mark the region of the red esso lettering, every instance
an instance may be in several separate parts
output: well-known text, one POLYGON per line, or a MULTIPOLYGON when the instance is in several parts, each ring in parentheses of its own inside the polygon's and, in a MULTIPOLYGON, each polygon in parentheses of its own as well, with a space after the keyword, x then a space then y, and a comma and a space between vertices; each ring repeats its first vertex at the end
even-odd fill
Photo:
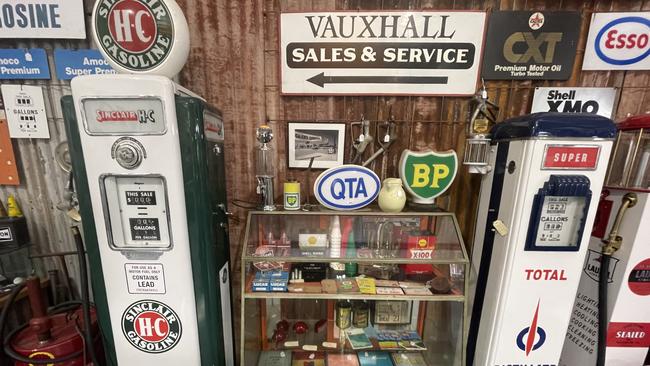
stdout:
POLYGON ((613 29, 607 32, 607 36, 605 42, 605 47, 609 49, 643 49, 647 47, 649 42, 649 37, 648 33, 620 33, 617 29, 613 29))
POLYGON ((163 340, 167 337, 169 330, 169 326, 168 322, 161 314, 150 311, 139 314, 134 321, 135 330, 137 333, 143 340, 151 342, 159 342, 163 340))
POLYGON ((118 45, 125 50, 134 53, 141 53, 146 51, 155 43, 157 32, 157 25, 154 16, 146 6, 140 2, 135 0, 121 0, 112 8, 108 18, 108 23, 111 35, 118 45))

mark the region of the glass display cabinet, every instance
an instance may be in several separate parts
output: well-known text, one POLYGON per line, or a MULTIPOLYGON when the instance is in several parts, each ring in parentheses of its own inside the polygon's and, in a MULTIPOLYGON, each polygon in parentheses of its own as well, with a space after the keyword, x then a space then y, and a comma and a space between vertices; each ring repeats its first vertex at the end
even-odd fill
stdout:
POLYGON ((468 258, 454 213, 442 212, 416 212, 386 213, 373 210, 349 212, 321 211, 253 211, 249 213, 243 240, 240 361, 242 365, 290 365, 295 366, 344 365, 442 365, 463 365, 466 334, 468 258))

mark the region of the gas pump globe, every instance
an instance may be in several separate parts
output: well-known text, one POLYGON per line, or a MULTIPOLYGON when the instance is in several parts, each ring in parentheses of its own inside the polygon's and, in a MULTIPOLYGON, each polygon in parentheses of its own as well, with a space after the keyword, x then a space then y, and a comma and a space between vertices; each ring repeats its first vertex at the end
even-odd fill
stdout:
POLYGON ((641 115, 628 118, 623 122, 618 125, 620 131, 614 146, 614 151, 607 177, 606 186, 614 188, 650 189, 650 128, 643 127, 647 125, 648 116, 641 115))

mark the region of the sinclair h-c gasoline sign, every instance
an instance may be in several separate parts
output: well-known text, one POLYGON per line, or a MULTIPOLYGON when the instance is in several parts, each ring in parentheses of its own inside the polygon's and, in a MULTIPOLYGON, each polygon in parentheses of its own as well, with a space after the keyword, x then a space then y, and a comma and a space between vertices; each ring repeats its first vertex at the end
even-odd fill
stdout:
POLYGON ((281 51, 281 82, 283 94, 368 94, 472 95, 475 91, 481 53, 486 16, 484 12, 460 11, 435 12, 431 11, 409 12, 390 12, 281 13, 280 35, 281 51))
POLYGON ((626 13, 593 13, 585 52, 583 70, 650 70, 650 12, 628 12, 626 13))
POLYGON ((172 0, 103 0, 96 2, 93 14, 94 39, 105 58, 118 72, 129 73, 150 73, 172 77, 178 73, 183 66, 189 53, 189 35, 187 23, 178 5, 172 0))
POLYGON ((491 14, 483 63, 482 75, 484 79, 497 80, 528 79, 551 80, 565 80, 570 77, 575 58, 581 20, 579 12, 503 11, 498 11, 491 14))

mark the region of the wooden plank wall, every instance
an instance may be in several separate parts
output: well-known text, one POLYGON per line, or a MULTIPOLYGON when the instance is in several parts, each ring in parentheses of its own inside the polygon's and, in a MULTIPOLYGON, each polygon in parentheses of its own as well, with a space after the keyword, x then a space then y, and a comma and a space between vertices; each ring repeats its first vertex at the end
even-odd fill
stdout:
MULTIPOLYGON (((200 94, 223 111, 226 124, 226 150, 230 207, 240 219, 231 221, 231 251, 234 280, 234 309, 239 309, 239 275, 241 247, 239 241, 246 210, 233 206, 233 200, 255 201, 254 131, 257 126, 268 120, 275 132, 275 148, 277 159, 277 184, 291 177, 303 182, 303 195, 307 193, 305 171, 286 168, 287 121, 351 122, 359 120, 362 115, 374 122, 385 120, 391 108, 397 122, 399 139, 388 154, 373 167, 381 178, 397 176, 397 163, 402 149, 454 149, 462 156, 465 126, 468 119, 468 98, 451 97, 387 96, 345 97, 301 96, 284 97, 280 95, 278 19, 281 12, 296 11, 439 9, 520 10, 579 10, 582 14, 581 35, 572 77, 564 82, 530 81, 496 81, 487 83, 490 98, 501 106, 501 119, 524 114, 529 110, 534 88, 541 86, 587 86, 614 87, 619 90, 616 115, 617 121, 627 115, 650 112, 649 71, 582 72, 581 67, 591 13, 595 11, 629 11, 650 10, 650 1, 626 0, 579 1, 575 0, 534 0, 526 1, 504 0, 262 0, 227 1, 223 0, 178 0, 188 19, 191 32, 191 51, 189 60, 179 79, 182 84, 200 94)), ((456 212, 466 241, 471 238, 478 191, 479 177, 469 175, 461 166, 461 172, 447 195, 438 201, 441 207, 456 212)), ((282 192, 278 189, 276 193, 279 199, 282 192)), ((349 143, 349 129, 345 135, 349 143)), ((312 183, 318 173, 311 177, 312 183)))

